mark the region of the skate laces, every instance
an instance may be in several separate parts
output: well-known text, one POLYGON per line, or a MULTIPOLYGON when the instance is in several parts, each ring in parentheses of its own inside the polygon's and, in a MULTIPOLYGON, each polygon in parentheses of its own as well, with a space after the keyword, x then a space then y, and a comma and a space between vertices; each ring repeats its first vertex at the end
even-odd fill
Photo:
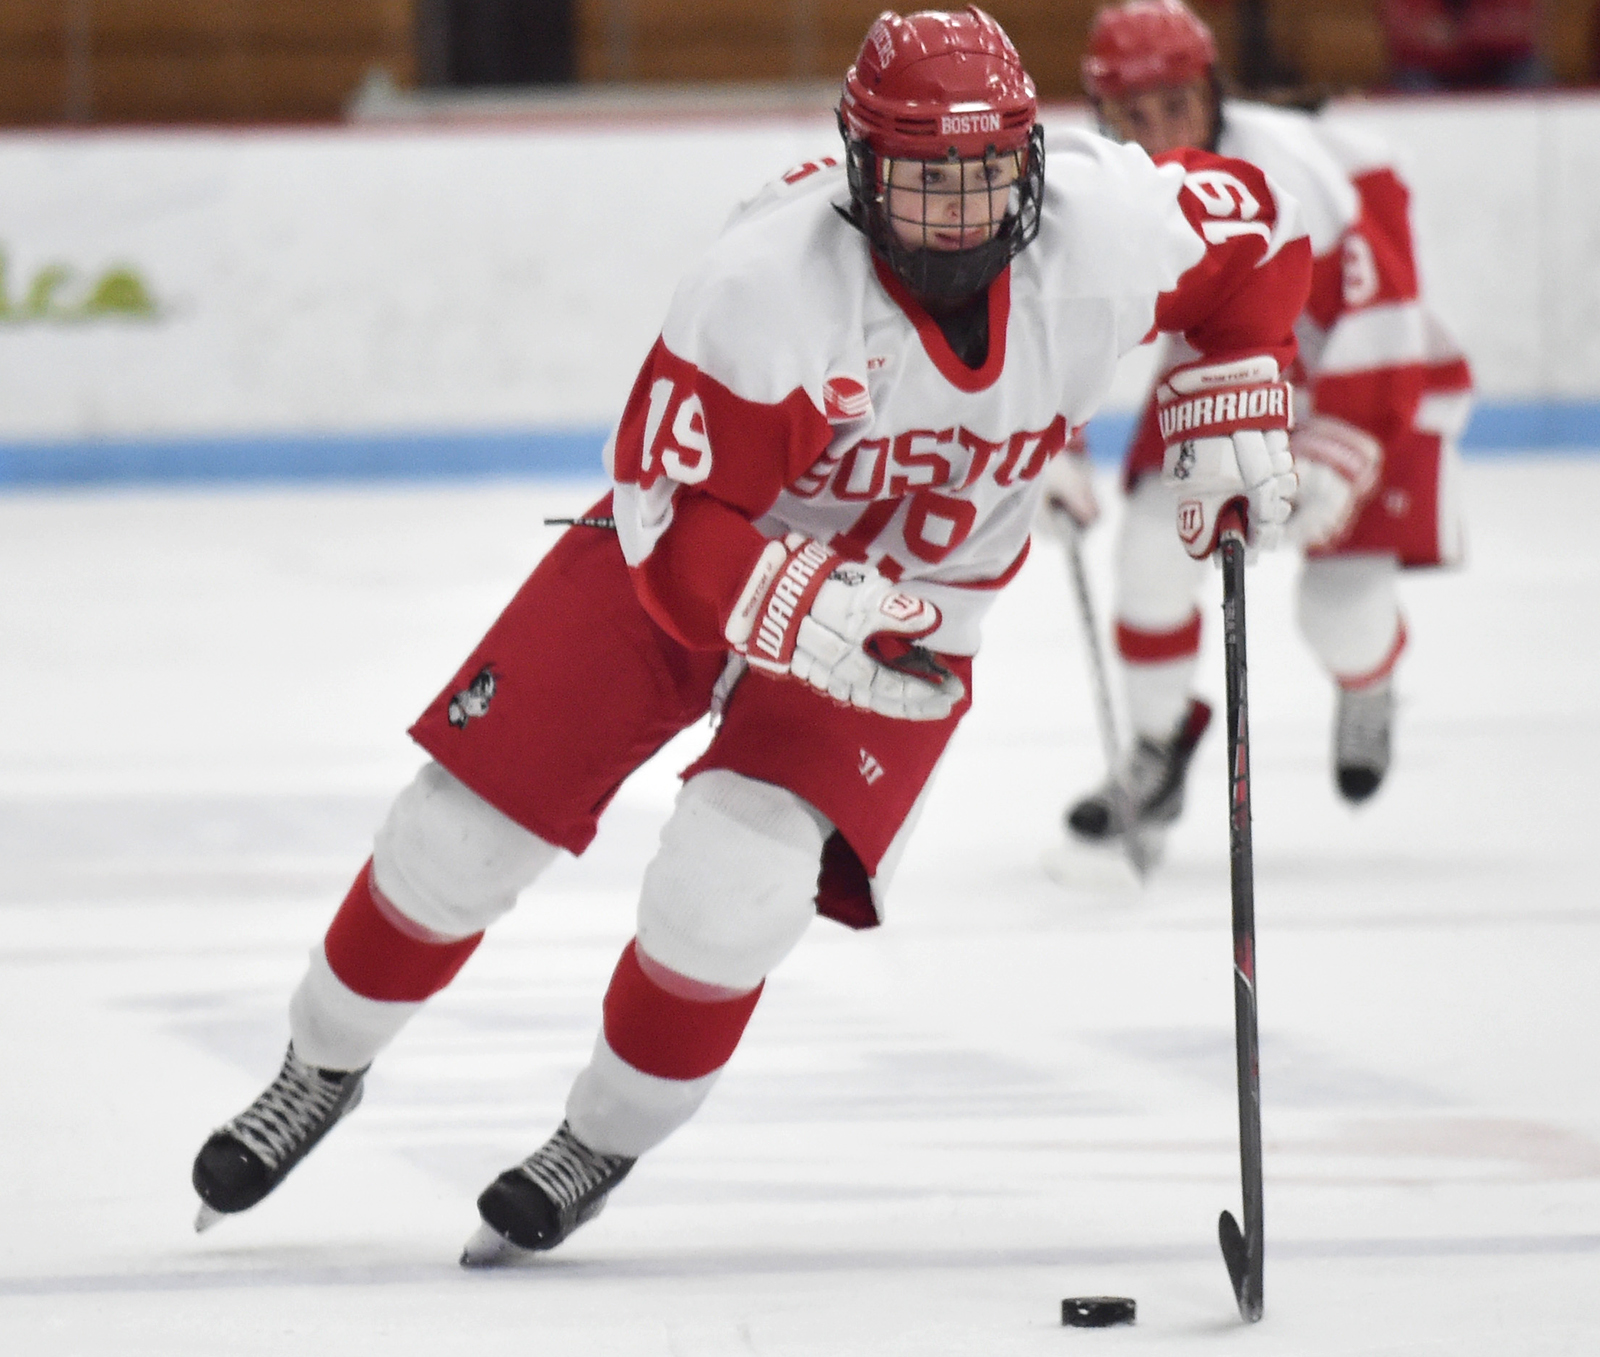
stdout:
POLYGON ((1141 736, 1136 739, 1105 788, 1106 797, 1120 794, 1132 808, 1140 808, 1153 799, 1162 791, 1169 777, 1172 760, 1172 742, 1163 743, 1141 736))
POLYGON ((249 1107, 222 1128, 257 1154, 270 1169, 275 1169, 328 1121, 346 1092, 350 1078, 362 1072, 351 1072, 333 1080, 324 1077, 317 1069, 299 1060, 291 1048, 276 1079, 249 1107))
POLYGON ((519 1166, 519 1171, 537 1186, 560 1210, 570 1207, 596 1188, 606 1186, 623 1177, 635 1161, 629 1157, 604 1155, 590 1149, 574 1136, 564 1120, 552 1137, 519 1166))
POLYGON ((1380 767, 1387 762, 1393 701, 1392 688, 1386 683, 1367 689, 1339 689, 1336 749, 1340 766, 1380 767))

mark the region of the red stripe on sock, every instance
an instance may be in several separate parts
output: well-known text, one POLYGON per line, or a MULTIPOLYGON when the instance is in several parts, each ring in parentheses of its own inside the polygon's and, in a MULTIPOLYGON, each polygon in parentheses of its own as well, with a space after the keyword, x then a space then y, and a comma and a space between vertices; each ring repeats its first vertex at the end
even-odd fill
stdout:
POLYGON ((452 941, 429 941, 417 935, 416 929, 403 929, 386 915, 399 913, 391 902, 379 898, 371 879, 371 860, 358 876, 328 929, 324 943, 325 955, 334 974, 355 993, 379 1001, 414 1002, 426 999, 449 984, 482 939, 482 932, 452 941))
POLYGON ((604 1037, 614 1053, 633 1068, 650 1075, 675 1080, 694 1080, 720 1069, 733 1054, 759 997, 762 985, 734 998, 702 1002, 669 993, 646 974, 636 954, 636 943, 630 941, 616 968, 603 1002, 604 1037))
POLYGON ((1373 686, 1389 678, 1408 641, 1408 633, 1403 616, 1398 620, 1395 638, 1389 651, 1377 667, 1363 674, 1352 676, 1337 675, 1336 680, 1340 687, 1350 690, 1357 690, 1373 686))
POLYGON ((1176 629, 1165 631, 1146 631, 1129 626, 1119 620, 1116 626, 1116 642, 1119 655, 1125 660, 1134 663, 1155 663, 1190 658, 1198 654, 1201 640, 1201 618, 1197 609, 1185 624, 1176 629))

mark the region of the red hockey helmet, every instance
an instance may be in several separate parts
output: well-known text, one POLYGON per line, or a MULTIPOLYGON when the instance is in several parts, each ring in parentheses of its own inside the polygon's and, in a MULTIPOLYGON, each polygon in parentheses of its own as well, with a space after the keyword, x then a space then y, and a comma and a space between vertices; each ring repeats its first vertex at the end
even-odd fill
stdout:
POLYGON ((1037 234, 1043 187, 1043 149, 1035 88, 1008 36, 992 17, 974 5, 958 13, 923 11, 904 16, 885 10, 872 25, 844 81, 837 117, 846 146, 851 202, 848 218, 866 235, 873 248, 913 292, 927 299, 954 300, 981 292, 1037 234), (887 189, 894 162, 991 162, 1003 158, 1013 161, 1014 185, 1004 221, 984 243, 961 249, 913 248, 897 237, 888 218, 887 189))
POLYGON ((1212 73, 1219 57, 1211 29, 1180 0, 1127 0, 1099 11, 1091 27, 1087 52, 1081 70, 1083 87, 1091 99, 1118 98, 1146 89, 1183 85, 1212 73))
POLYGON ((848 139, 864 141, 879 157, 927 160, 981 159, 986 153, 1020 150, 1027 145, 1037 114, 1036 90, 1008 36, 993 18, 974 5, 959 13, 926 11, 904 16, 885 10, 875 21, 845 79, 840 109, 848 139))

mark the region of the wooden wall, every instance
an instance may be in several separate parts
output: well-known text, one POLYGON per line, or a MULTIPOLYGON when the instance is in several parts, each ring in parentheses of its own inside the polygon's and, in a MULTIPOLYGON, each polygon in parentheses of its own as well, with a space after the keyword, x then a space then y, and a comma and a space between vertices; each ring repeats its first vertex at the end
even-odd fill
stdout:
MULTIPOLYGON (((0 125, 81 122, 232 121, 334 119, 370 69, 381 66, 401 86, 414 83, 417 0, 0 0, 0 125)), ((581 81, 718 81, 837 80, 884 0, 577 0, 578 71, 581 81)), ((1277 53, 1311 82, 1341 89, 1381 86, 1387 65, 1373 0, 1270 0, 1277 53)), ((990 0, 989 8, 1010 32, 1046 99, 1075 98, 1084 37, 1099 0, 990 0)), ((1560 80, 1575 84, 1594 79, 1596 0, 1546 0, 1547 53, 1560 80)), ((1216 30, 1228 65, 1237 66, 1235 8, 1226 0, 1196 0, 1197 8, 1216 30)))
MULTIPOLYGON (((843 73, 883 3, 873 0, 579 0, 579 77, 588 80, 775 80, 789 78, 831 79, 843 73)), ((1268 0, 1276 54, 1310 83, 1341 89, 1381 87, 1387 72, 1386 51, 1373 0, 1268 0)), ((1067 99, 1081 96, 1078 74, 1087 29, 1102 0, 990 0, 985 6, 1010 33, 1045 98, 1067 99)), ((1595 79, 1594 28, 1600 0, 1546 0, 1546 53, 1559 79, 1574 84, 1595 79)), ((1216 33, 1227 65, 1237 70, 1238 24, 1230 0, 1191 0, 1216 33)))
POLYGON ((335 119, 370 67, 381 64, 403 83, 412 73, 412 0, 0 0, 0 125, 79 122, 238 121, 335 119))
MULTIPOLYGON (((691 80, 833 79, 841 76, 854 57, 872 20, 887 6, 909 12, 919 4, 887 5, 881 0, 770 0, 762 5, 743 0, 579 0, 579 72, 582 79, 691 80)), ((1099 0, 990 0, 985 6, 1011 34, 1043 93, 1057 98, 1076 97, 1083 36, 1099 0)))

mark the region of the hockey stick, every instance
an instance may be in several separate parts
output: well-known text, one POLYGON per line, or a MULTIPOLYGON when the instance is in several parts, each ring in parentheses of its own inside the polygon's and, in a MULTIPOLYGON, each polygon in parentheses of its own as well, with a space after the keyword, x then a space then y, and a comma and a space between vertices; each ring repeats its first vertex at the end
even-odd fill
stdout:
POLYGON ((1122 837, 1125 852, 1138 878, 1144 880, 1152 864, 1152 854, 1125 792, 1116 783, 1116 772, 1121 750, 1116 730, 1107 672, 1081 547, 1082 527, 1063 509, 1052 508, 1060 523, 1087 653, 1101 741, 1107 765, 1113 810, 1118 822, 1125 828, 1122 837))
POLYGON ((1236 1057, 1244 1227, 1225 1209, 1219 1219, 1219 1239, 1241 1316, 1247 1322, 1257 1322, 1263 1314, 1264 1246, 1258 1031, 1255 977, 1255 943, 1246 666, 1245 541, 1237 513, 1225 514, 1221 536, 1229 769, 1229 821, 1234 977, 1236 1057))

